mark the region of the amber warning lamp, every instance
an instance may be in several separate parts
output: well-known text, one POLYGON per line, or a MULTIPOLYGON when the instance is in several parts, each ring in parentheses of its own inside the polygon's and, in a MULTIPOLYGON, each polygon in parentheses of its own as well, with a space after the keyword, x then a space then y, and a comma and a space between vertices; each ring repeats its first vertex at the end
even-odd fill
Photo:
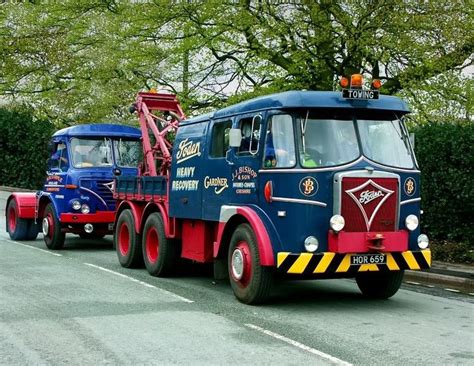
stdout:
POLYGON ((351 75, 351 88, 356 89, 361 89, 363 84, 363 78, 361 74, 355 74, 351 75))
POLYGON ((344 99, 358 100, 368 100, 379 99, 379 93, 378 89, 382 86, 380 80, 376 79, 372 81, 370 90, 363 89, 364 80, 362 74, 354 74, 349 78, 345 77, 341 77, 340 81, 340 85, 343 89, 342 91, 342 95, 344 99))

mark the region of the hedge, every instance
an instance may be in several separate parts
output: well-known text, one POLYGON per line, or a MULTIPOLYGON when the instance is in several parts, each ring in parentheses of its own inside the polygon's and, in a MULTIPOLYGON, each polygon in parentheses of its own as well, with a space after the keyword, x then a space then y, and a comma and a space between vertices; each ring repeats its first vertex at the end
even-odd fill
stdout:
POLYGON ((473 247, 474 227, 473 223, 474 213, 474 178, 473 174, 474 160, 474 123, 432 123, 412 128, 415 135, 415 151, 421 171, 421 180, 422 208, 424 212, 422 216, 422 229, 433 239, 440 241, 440 246, 447 242, 464 243, 471 251, 473 247))
POLYGON ((55 130, 53 124, 48 121, 35 119, 29 109, 22 109, 18 107, 17 109, 10 109, 0 108, 0 150, 1 154, 0 165, 0 185, 31 189, 39 189, 42 185, 44 181, 46 168, 46 160, 48 156, 47 146, 52 134, 55 130))

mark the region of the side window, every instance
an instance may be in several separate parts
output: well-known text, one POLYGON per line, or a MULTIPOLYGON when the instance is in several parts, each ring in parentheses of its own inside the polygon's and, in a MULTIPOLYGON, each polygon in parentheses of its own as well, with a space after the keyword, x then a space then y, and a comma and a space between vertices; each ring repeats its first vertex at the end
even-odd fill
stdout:
POLYGON ((210 156, 216 158, 225 157, 227 151, 229 147, 229 132, 231 128, 231 121, 227 121, 223 122, 219 122, 214 124, 212 132, 210 156))
POLYGON ((296 162, 295 145, 293 122, 293 118, 289 115, 284 114, 272 116, 268 123, 265 140, 265 147, 264 160, 263 164, 265 168, 287 168, 295 166, 296 162))
POLYGON ((54 169, 58 169, 62 171, 66 171, 68 168, 68 158, 66 145, 64 142, 60 142, 58 143, 57 143, 53 150, 53 153, 51 157, 51 162, 50 167, 54 169))
POLYGON ((239 122, 239 127, 242 134, 242 138, 241 145, 239 149, 238 154, 242 155, 249 154, 254 155, 258 152, 260 135, 261 119, 261 115, 257 115, 252 117, 241 119, 239 122))

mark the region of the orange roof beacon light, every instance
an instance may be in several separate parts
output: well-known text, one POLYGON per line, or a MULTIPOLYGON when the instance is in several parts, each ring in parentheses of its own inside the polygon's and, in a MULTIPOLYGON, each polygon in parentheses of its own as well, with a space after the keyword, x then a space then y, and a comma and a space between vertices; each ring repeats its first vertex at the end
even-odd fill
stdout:
POLYGON ((382 85, 381 80, 377 79, 374 79, 372 82, 371 87, 372 85, 372 89, 380 89, 380 88, 382 85))
POLYGON ((350 85, 347 77, 341 77, 340 84, 342 88, 342 96, 344 99, 357 100, 372 100, 379 99, 379 90, 378 90, 381 86, 381 81, 377 79, 373 80, 371 84, 371 89, 363 89, 363 82, 364 82, 362 74, 352 74, 350 78, 350 85))
POLYGON ((352 75, 351 76, 351 88, 362 88, 363 82, 363 78, 361 74, 354 74, 352 75))
POLYGON ((340 86, 343 88, 348 88, 349 86, 349 79, 346 77, 341 77, 340 82, 340 86))

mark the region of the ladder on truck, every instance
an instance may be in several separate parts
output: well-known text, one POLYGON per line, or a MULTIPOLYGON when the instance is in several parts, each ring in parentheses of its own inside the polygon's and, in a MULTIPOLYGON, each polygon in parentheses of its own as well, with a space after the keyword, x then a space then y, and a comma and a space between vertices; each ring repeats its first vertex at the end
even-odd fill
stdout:
POLYGON ((169 137, 178 129, 180 122, 186 118, 185 114, 175 94, 147 92, 139 92, 136 101, 132 107, 131 112, 137 111, 142 135, 142 139, 144 158, 139 174, 142 176, 169 176, 169 170, 171 163, 171 149, 173 143, 169 137), (154 137, 153 144, 150 134, 150 130, 154 137))

